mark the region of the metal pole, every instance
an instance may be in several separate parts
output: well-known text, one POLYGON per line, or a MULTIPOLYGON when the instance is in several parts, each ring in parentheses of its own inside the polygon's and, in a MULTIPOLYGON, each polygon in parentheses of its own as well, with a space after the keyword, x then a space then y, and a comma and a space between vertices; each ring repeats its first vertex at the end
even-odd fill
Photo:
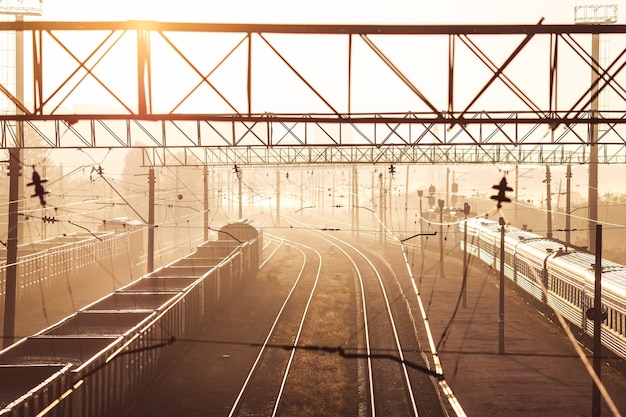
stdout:
POLYGON ((280 172, 278 169, 276 172, 276 220, 277 226, 280 222, 280 172))
POLYGON ((420 240, 420 244, 422 259, 424 256, 424 238, 423 234, 422 217, 422 202, 423 192, 422 190, 418 190, 419 204, 419 226, 420 240))
POLYGON ((565 224, 566 242, 566 246, 571 246, 571 218, 570 214, 571 210, 571 179, 572 175, 571 170, 571 165, 567 165, 566 178, 566 209, 565 224))
POLYGON ((209 209, 208 186, 208 166, 204 164, 203 171, 203 191, 204 195, 203 202, 203 224, 204 234, 203 236, 205 242, 209 240, 209 209))
POLYGON ((148 207, 149 211, 148 216, 148 245, 147 272, 149 273, 154 270, 154 247, 155 235, 154 231, 155 225, 155 215, 154 211, 155 207, 155 177, 154 168, 149 168, 148 178, 149 188, 149 202, 148 207))
POLYGON ((552 215, 551 202, 551 176, 550 169, 549 165, 546 165, 546 180, 545 180, 547 188, 547 198, 546 202, 547 206, 547 239, 553 239, 552 215))
POLYGON ((359 211, 357 208, 359 205, 359 197, 358 176, 358 172, 355 165, 353 168, 353 181, 354 185, 353 198, 353 205, 355 224, 356 235, 359 236, 359 211))
POLYGON ((467 305, 466 287, 467 285, 467 241, 467 216, 469 211, 469 207, 466 203, 465 207, 468 207, 467 211, 464 208, 464 222, 463 243, 464 241, 463 250, 463 267, 462 288, 462 304, 465 309, 467 305))
POLYGON ((239 219, 243 219, 242 201, 243 201, 242 190, 242 173, 240 169, 237 173, 238 183, 238 217, 239 219))
MULTIPOLYGON (((601 263, 602 257, 602 224, 596 225, 596 231, 595 235, 596 239, 596 247, 594 271, 595 271, 594 304, 594 326, 593 349, 593 365, 594 371, 600 380, 601 377, 601 353, 602 349, 601 338, 601 326, 603 319, 601 298, 602 284, 602 267, 601 263)), ((594 380, 592 395, 592 417, 601 417, 601 397, 599 389, 594 380)))
POLYGON ((17 273, 18 223, 18 199, 19 201, 18 185, 20 174, 20 148, 9 148, 9 155, 10 184, 9 193, 9 212, 8 225, 6 270, 5 293, 4 325, 3 336, 3 348, 12 344, 15 336, 15 315, 16 305, 17 273))
POLYGON ((515 204, 514 205, 514 223, 518 228, 519 226, 519 203, 518 205, 519 197, 519 165, 515 165, 515 185, 514 194, 515 192, 514 200, 515 204))
POLYGON ((409 228, 408 221, 408 210, 409 180, 409 171, 410 165, 406 164, 406 175, 405 196, 405 219, 404 223, 405 225, 405 229, 408 233, 409 228))
MULTIPOLYGON (((390 185, 389 189, 385 189, 384 186, 385 179, 384 174, 384 170, 381 174, 382 179, 381 182, 381 190, 383 194, 382 201, 383 214, 381 215, 383 225, 386 226, 387 224, 387 211, 390 206, 390 202, 388 205, 388 199, 391 192, 391 174, 389 183, 390 185)), ((383 230, 383 243, 386 244, 387 238, 386 230, 383 230)))
MULTIPOLYGON (((595 244, 596 240, 595 235, 598 216, 598 144, 598 124, 592 123, 590 126, 590 150, 589 173, 588 198, 589 212, 589 220, 588 224, 589 232, 589 247, 591 254, 596 252, 595 244)), ((591 94, 592 100, 590 105, 591 109, 591 118, 598 118, 598 73, 599 47, 599 34, 595 33, 592 36, 592 60, 591 83, 591 94)))
MULTIPOLYGON (((379 215, 382 220, 384 218, 383 209, 384 202, 383 189, 383 174, 379 172, 379 215)), ((379 235, 379 241, 382 242, 383 240, 383 230, 382 223, 378 221, 379 235)))
POLYGON ((439 227, 440 241, 440 264, 441 276, 445 276, 444 271, 444 266, 443 259, 444 261, 443 250, 444 245, 443 242, 443 211, 445 203, 445 201, 441 199, 438 200, 438 204, 440 211, 440 223, 439 227))
POLYGON ((331 190, 332 195, 331 202, 333 210, 333 212, 336 205, 335 196, 335 171, 333 171, 332 176, 332 186, 331 190))
POLYGON ((449 202, 449 192, 450 174, 450 170, 447 166, 446 171, 446 186, 445 203, 445 207, 450 207, 449 202))
MULTIPOLYGON (((3 346, 6 347, 12 344, 15 336, 15 317, 17 289, 17 251, 19 240, 23 238, 18 215, 22 204, 19 197, 23 192, 23 185, 20 180, 21 154, 21 148, 24 143, 23 133, 24 126, 22 121, 17 121, 16 126, 16 148, 9 148, 9 166, 10 172, 8 225, 5 294, 5 306, 3 340, 3 346)), ((16 98, 23 104, 24 92, 24 66, 23 31, 17 31, 15 35, 16 85, 16 98)), ((23 15, 16 15, 16 22, 23 21, 23 15)), ((16 114, 23 114, 22 110, 16 105, 16 114)))
POLYGON ((500 278, 499 301, 499 354, 504 354, 504 322, 505 318, 504 309, 504 289, 505 283, 504 264, 505 250, 504 246, 505 228, 505 222, 503 217, 499 217, 499 223, 501 227, 500 252, 500 278))
MULTIPOLYGON (((15 80, 16 98, 20 103, 24 103, 24 41, 24 31, 16 31, 15 36, 15 55, 16 63, 15 80)), ((16 121, 16 145, 19 149, 19 156, 20 166, 23 160, 24 132, 24 121, 16 121)), ((24 181, 20 179, 17 183, 19 197, 24 195, 24 181)), ((21 227, 17 227, 17 238, 18 242, 24 241, 24 229, 21 227)), ((18 198, 18 212, 22 212, 24 208, 24 203, 23 198, 18 198)), ((24 16, 22 15, 15 15, 15 22, 24 22, 24 16)), ((16 106, 16 115, 22 115, 25 113, 20 106, 16 106)), ((22 221, 18 216, 18 222, 21 223, 22 221)))

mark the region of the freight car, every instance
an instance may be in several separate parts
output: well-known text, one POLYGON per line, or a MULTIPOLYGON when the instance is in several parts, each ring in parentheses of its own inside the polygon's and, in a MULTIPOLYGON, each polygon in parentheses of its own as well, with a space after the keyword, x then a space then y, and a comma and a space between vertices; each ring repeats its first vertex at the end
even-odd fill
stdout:
MULTIPOLYGON (((130 219, 115 219, 108 224, 102 227, 96 233, 86 232, 65 234, 39 241, 19 245, 18 249, 16 297, 18 301, 30 299, 59 282, 64 282, 70 277, 81 275, 89 278, 91 269, 113 264, 132 265, 138 262, 143 253, 143 242, 146 226, 130 219)), ((0 284, 0 302, 4 305, 7 269, 6 258, 6 248, 0 248, 0 284)))
POLYGON ((19 341, 0 352, 0 415, 15 416, 120 416, 181 353, 182 344, 176 341, 194 338, 215 314, 218 306, 224 303, 242 281, 253 278, 258 271, 262 248, 262 232, 245 220, 221 227, 217 240, 204 242, 191 254, 162 267, 105 296, 45 330, 19 341))

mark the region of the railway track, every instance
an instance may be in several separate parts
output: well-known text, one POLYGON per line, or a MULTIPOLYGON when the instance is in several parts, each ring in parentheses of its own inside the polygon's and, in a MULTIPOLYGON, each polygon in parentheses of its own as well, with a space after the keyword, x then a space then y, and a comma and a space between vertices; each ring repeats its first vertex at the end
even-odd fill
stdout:
POLYGON ((294 397, 303 391, 298 385, 302 372, 301 355, 318 352, 318 369, 323 367, 324 358, 319 353, 333 354, 343 362, 344 375, 349 375, 342 385, 346 388, 342 396, 354 398, 352 413, 361 416, 392 415, 421 416, 441 416, 446 415, 433 381, 436 377, 418 343, 413 318, 401 285, 391 266, 382 259, 366 253, 347 241, 327 233, 310 231, 307 237, 299 237, 309 245, 295 243, 296 238, 286 239, 282 242, 292 248, 291 258, 297 255, 302 259, 297 276, 269 330, 229 412, 228 416, 249 415, 289 415, 297 401, 294 397), (349 337, 340 344, 329 343, 325 337, 331 329, 315 337, 314 330, 323 319, 315 316, 316 309, 310 306, 321 301, 314 294, 322 275, 324 281, 342 277, 344 286, 352 288, 353 308, 345 310, 340 323, 349 337), (318 263, 311 265, 305 251, 312 251, 319 259, 318 263))
MULTIPOLYGON (((297 275, 290 290, 283 302, 267 334, 230 410, 229 416, 237 416, 241 415, 250 416, 276 416, 279 408, 287 382, 304 324, 320 275, 322 260, 320 253, 304 245, 294 245, 287 250, 296 251, 302 258, 297 275), (317 261, 310 262, 307 255, 300 246, 313 252, 317 257, 317 261), (314 279, 307 279, 307 275, 312 275, 314 279)), ((283 244, 286 240, 280 239, 283 244)))
POLYGON ((396 274, 388 263, 378 256, 368 253, 334 234, 319 231, 314 233, 327 243, 337 248, 351 263, 357 278, 357 292, 362 316, 358 321, 363 330, 359 348, 351 354, 367 362, 358 369, 365 369, 367 374, 360 376, 367 381, 367 398, 362 398, 360 415, 387 415, 430 416, 445 415, 445 406, 433 383, 436 372, 432 371, 418 343, 415 322, 406 296, 396 274))
POLYGON ((221 316, 206 332, 208 338, 189 342, 189 351, 175 368, 131 415, 138 417, 170 412, 188 416, 329 416, 346 415, 363 417, 378 416, 459 416, 443 404, 445 400, 437 389, 439 379, 418 341, 412 307, 403 293, 407 286, 393 270, 398 268, 335 233, 326 233, 306 227, 280 230, 281 237, 264 233, 264 256, 259 276, 231 300, 221 316), (181 403, 181 396, 194 398, 193 404, 181 403), (170 396, 168 390, 178 392, 179 396, 170 396))

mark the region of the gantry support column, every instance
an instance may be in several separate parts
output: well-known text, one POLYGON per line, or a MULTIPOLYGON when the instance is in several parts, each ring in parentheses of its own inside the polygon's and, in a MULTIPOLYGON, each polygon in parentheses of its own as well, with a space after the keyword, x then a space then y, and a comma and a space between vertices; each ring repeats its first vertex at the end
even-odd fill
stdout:
POLYGON ((9 148, 9 154, 10 158, 9 163, 10 177, 9 200, 9 215, 8 222, 6 271, 5 292, 4 327, 3 334, 3 348, 12 344, 15 336, 15 317, 17 290, 17 264, 18 230, 19 189, 20 169, 20 148, 9 148))

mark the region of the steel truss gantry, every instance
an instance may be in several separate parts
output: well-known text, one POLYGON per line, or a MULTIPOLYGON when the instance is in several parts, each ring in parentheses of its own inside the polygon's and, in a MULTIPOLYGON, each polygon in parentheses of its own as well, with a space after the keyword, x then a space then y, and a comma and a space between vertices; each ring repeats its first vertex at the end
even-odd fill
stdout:
POLYGON ((598 163, 625 163, 626 113, 626 25, 484 25, 426 26, 216 24, 135 21, 119 22, 15 22, 0 22, 0 33, 24 32, 24 98, 0 83, 0 95, 15 104, 15 114, 0 114, 0 148, 145 148, 153 164, 188 161, 197 164, 398 163, 589 163, 590 147, 598 150, 598 163), (591 52, 592 36, 604 36, 610 46, 602 61, 591 52))

